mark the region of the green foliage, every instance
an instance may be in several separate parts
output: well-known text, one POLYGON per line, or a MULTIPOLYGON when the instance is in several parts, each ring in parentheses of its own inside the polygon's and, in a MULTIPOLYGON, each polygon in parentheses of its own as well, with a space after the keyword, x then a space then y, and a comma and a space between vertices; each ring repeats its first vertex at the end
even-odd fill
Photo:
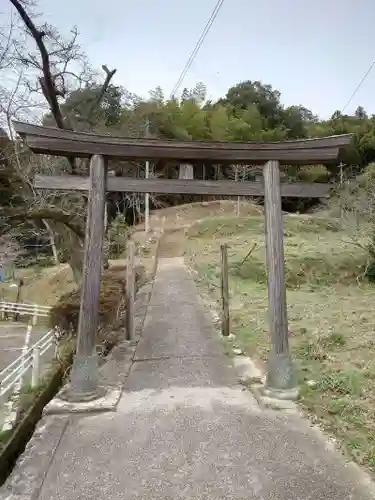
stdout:
MULTIPOLYGON (((192 89, 184 89, 180 99, 167 99, 160 87, 151 90, 148 98, 141 98, 116 85, 110 84, 103 96, 100 83, 91 83, 85 87, 70 93, 61 105, 61 109, 68 126, 78 130, 100 131, 112 135, 139 137, 147 135, 157 138, 192 140, 243 141, 276 141, 294 138, 317 137, 351 132, 354 136, 353 143, 345 152, 344 163, 352 166, 356 173, 362 173, 368 164, 375 160, 375 116, 369 116, 360 106, 352 117, 336 111, 329 120, 320 120, 308 109, 302 105, 282 106, 280 92, 270 85, 257 81, 247 80, 232 86, 223 97, 214 102, 206 101, 207 89, 201 81, 192 89)), ((30 203, 30 189, 17 174, 17 170, 10 162, 1 160, 4 150, 8 159, 9 140, 0 132, 0 205, 6 216, 0 223, 0 231, 16 226, 21 221, 10 219, 8 208, 27 211, 30 203)), ((339 170, 336 165, 314 165, 305 167, 295 166, 285 168, 287 181, 324 182, 336 181, 339 177, 339 170)), ((233 171, 230 167, 210 164, 206 162, 204 168, 206 178, 227 178, 232 176, 233 171)), ((156 174, 171 177, 175 176, 176 162, 158 161, 153 167, 156 174)), ((112 160, 111 166, 118 175, 136 172, 134 166, 128 162, 112 160)), ((303 210, 311 204, 311 200, 285 199, 283 208, 303 210)), ((120 234, 111 239, 110 257, 121 254, 123 245, 120 234)), ((168 204, 175 204, 185 199, 171 195, 163 200, 168 204)), ((111 213, 115 211, 114 202, 116 197, 112 194, 109 200, 111 213)), ((50 115, 45 115, 44 124, 55 125, 50 115)), ((37 220, 38 232, 44 231, 42 222, 37 220)), ((68 163, 65 159, 58 168, 63 170, 68 163)), ((138 166, 138 175, 143 176, 143 167, 138 166)), ((199 171, 203 173, 203 165, 199 165, 199 171)), ((24 218, 32 219, 28 212, 24 218)), ((31 225, 35 231, 35 219, 31 225)), ((367 192, 358 187, 367 197, 367 192)), ((56 198, 57 204, 62 201, 56 198)))
MULTIPOLYGON (((350 133, 354 135, 353 144, 344 152, 344 162, 348 165, 358 165, 360 170, 370 162, 375 160, 375 116, 369 117, 363 107, 358 107, 354 115, 343 115, 340 111, 336 111, 329 120, 321 120, 310 110, 301 105, 282 106, 280 92, 268 84, 257 81, 246 80, 230 87, 225 95, 216 102, 206 101, 207 89, 203 82, 198 82, 193 89, 183 89, 180 99, 166 99, 161 88, 157 87, 150 91, 148 99, 141 98, 118 86, 110 85, 102 98, 100 98, 100 85, 95 83, 85 88, 72 92, 62 106, 62 110, 68 121, 79 130, 83 127, 87 129, 106 128, 109 134, 137 136, 145 136, 148 123, 148 133, 155 137, 184 140, 218 140, 241 141, 262 140, 266 141, 323 136, 335 134, 350 133)), ((315 166, 297 169, 292 168, 291 177, 296 180, 316 182, 326 182, 333 177, 338 177, 338 169, 334 166, 315 166)), ((51 118, 46 116, 44 122, 50 124, 51 118)))
POLYGON ((114 259, 119 257, 124 254, 126 250, 127 234, 129 229, 124 215, 120 213, 112 220, 109 226, 108 230, 107 237, 109 244, 109 258, 114 259))
MULTIPOLYGON (((102 123, 107 127, 111 127, 117 125, 120 120, 122 112, 122 99, 124 91, 121 87, 113 85, 109 85, 104 95, 102 97, 102 86, 98 84, 93 84, 84 88, 73 91, 69 95, 62 106, 62 112, 67 119, 71 126, 73 125, 75 129, 80 130, 88 128, 90 129, 94 126, 102 123)), ((49 114, 44 117, 44 124, 49 126, 54 125, 54 121, 51 115, 49 114)))
POLYGON ((359 371, 351 369, 348 369, 344 371, 328 371, 320 376, 317 382, 316 389, 323 392, 328 392, 334 395, 342 396, 347 395, 361 395, 362 377, 359 371))
POLYGON ((284 169, 286 173, 289 180, 304 182, 319 182, 324 183, 328 182, 330 177, 330 173, 326 166, 322 165, 314 165, 298 166, 292 165, 294 166, 289 166, 284 169))
POLYGON ((321 336, 316 339, 308 339, 301 341, 297 349, 298 357, 306 360, 315 361, 325 361, 329 357, 328 353, 335 349, 339 349, 345 346, 347 342, 345 336, 340 333, 335 332, 327 336, 321 336))
POLYGON ((375 163, 370 163, 370 164, 366 166, 360 179, 361 181, 361 186, 370 190, 369 193, 373 192, 375 181, 375 163))
MULTIPOLYGON (((288 288, 287 293, 289 343, 300 385, 300 403, 322 427, 338 438, 347 453, 359 463, 375 468, 374 404, 375 400, 374 384, 375 374, 373 333, 375 324, 371 306, 375 297, 375 288, 364 281, 359 287, 356 277, 361 276, 366 260, 366 247, 353 245, 350 241, 347 224, 324 227, 324 217, 286 216, 284 220, 285 236, 285 258, 288 288)), ((186 255, 190 264, 197 272, 197 285, 205 288, 220 307, 220 243, 228 244, 228 260, 230 268, 229 285, 231 305, 231 330, 243 350, 257 360, 266 362, 270 351, 268 298, 266 278, 264 226, 259 216, 250 224, 246 218, 220 219, 202 221, 195 230, 191 229, 190 234, 197 234, 188 245, 186 255), (256 243, 249 258, 245 258, 256 243)))
MULTIPOLYGON (((336 255, 320 254, 322 255, 288 256, 286 263, 285 276, 286 286, 290 289, 297 289, 303 285, 307 285, 313 288, 329 285, 333 283, 351 282, 355 282, 358 275, 358 270, 363 267, 363 257, 361 254, 357 255, 344 255, 339 257, 336 255)), ((267 284, 267 276, 264 261, 259 258, 253 256, 242 264, 241 261, 234 262, 230 269, 230 274, 244 280, 250 280, 258 283, 267 284)))
MULTIPOLYGON (((193 89, 184 89, 180 100, 166 100, 160 88, 151 91, 149 101, 138 100, 134 106, 127 109, 133 115, 132 122, 144 123, 145 117, 149 118, 153 135, 174 139, 250 141, 251 140, 278 140, 348 133, 354 133, 353 145, 345 153, 345 163, 364 166, 370 161, 375 160, 375 118, 367 116, 365 110, 359 108, 354 116, 343 115, 339 112, 333 114, 331 119, 322 121, 309 110, 301 105, 285 107, 280 103, 281 93, 271 86, 258 81, 244 81, 230 88, 224 97, 215 102, 204 102, 207 87, 201 82, 193 89)), ((301 171, 301 180, 310 180, 325 183, 332 173, 337 176, 338 170, 321 166, 315 178, 311 169, 301 171)))
MULTIPOLYGON (((206 101, 207 89, 203 82, 198 82, 194 88, 183 90, 180 99, 166 99, 160 86, 151 90, 148 99, 143 99, 118 86, 110 85, 103 98, 99 100, 101 87, 97 83, 73 92, 68 97, 62 107, 63 113, 79 130, 81 125, 86 127, 105 126, 110 134, 112 129, 115 133, 137 136, 145 134, 145 123, 149 122, 149 133, 156 137, 186 140, 226 140, 237 141, 290 139, 346 133, 354 133, 353 146, 345 152, 345 163, 363 166, 375 159, 375 116, 369 117, 364 109, 359 107, 353 116, 341 114, 338 110, 329 120, 320 120, 308 109, 302 105, 282 106, 280 92, 270 85, 257 81, 247 80, 230 87, 225 96, 214 102, 206 101)), ((318 176, 320 182, 327 180, 329 169, 318 176)), ((45 116, 45 123, 50 122, 52 118, 45 116)), ((305 173, 301 174, 304 179, 311 178, 305 173)))
MULTIPOLYGON (((242 233, 253 232, 257 234, 264 234, 264 217, 259 215, 252 215, 251 217, 234 219, 233 217, 208 218, 190 228, 188 233, 189 237, 210 238, 214 239, 218 237, 228 237, 234 235, 239 235, 242 233)), ((318 233, 326 231, 337 232, 341 229, 339 222, 333 221, 323 218, 316 217, 310 218, 288 217, 284 222, 284 236, 289 237, 295 235, 300 235, 306 233, 318 233)))
MULTIPOLYGON (((311 252, 300 250, 305 240, 309 241, 320 235, 332 234, 331 238, 339 241, 341 226, 339 222, 317 217, 295 217, 291 216, 284 219, 284 231, 286 256, 285 263, 286 267, 285 272, 286 285, 290 291, 306 285, 311 288, 322 287, 334 283, 338 284, 352 282, 356 283, 356 279, 364 268, 365 260, 364 250, 355 252, 338 252, 329 246, 324 246, 311 252)), ((259 215, 245 218, 222 217, 218 218, 206 219, 190 228, 188 234, 189 238, 202 240, 209 244, 214 243, 219 239, 239 241, 246 237, 249 242, 249 251, 253 243, 264 237, 264 218, 259 215)), ((236 258, 231 257, 229 272, 234 279, 246 281, 250 284, 267 284, 267 274, 264 256, 264 242, 258 250, 258 245, 249 258, 244 259, 246 254, 236 258)), ((215 272, 220 273, 217 267, 215 272)))
POLYGON ((278 126, 281 122, 282 107, 280 103, 280 99, 281 93, 277 90, 273 89, 271 85, 264 85, 259 81, 255 81, 253 82, 249 80, 240 83, 229 89, 225 97, 219 101, 221 104, 232 106, 234 115, 239 110, 247 110, 251 105, 255 105, 264 119, 266 127, 272 128, 278 126))

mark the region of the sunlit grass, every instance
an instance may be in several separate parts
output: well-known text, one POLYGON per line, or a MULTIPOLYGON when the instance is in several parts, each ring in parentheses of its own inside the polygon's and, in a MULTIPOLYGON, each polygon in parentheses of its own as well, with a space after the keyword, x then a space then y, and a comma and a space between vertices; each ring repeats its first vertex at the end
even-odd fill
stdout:
MULTIPOLYGON (((301 388, 301 404, 330 431, 336 434, 345 450, 359 462, 375 469, 375 329, 375 315, 372 310, 375 299, 375 287, 364 282, 362 278, 366 259, 365 251, 351 244, 344 230, 336 223, 322 218, 286 216, 284 226, 287 294, 290 343, 301 388)), ((262 217, 249 217, 245 219, 219 218, 204 221, 191 229, 186 245, 186 256, 191 266, 197 270, 198 285, 205 288, 219 304, 220 264, 220 243, 228 243, 232 330, 246 351, 261 363, 267 361, 269 342, 267 318, 267 284, 265 264, 264 225, 262 217), (256 245, 249 258, 242 262, 250 248, 256 245)))

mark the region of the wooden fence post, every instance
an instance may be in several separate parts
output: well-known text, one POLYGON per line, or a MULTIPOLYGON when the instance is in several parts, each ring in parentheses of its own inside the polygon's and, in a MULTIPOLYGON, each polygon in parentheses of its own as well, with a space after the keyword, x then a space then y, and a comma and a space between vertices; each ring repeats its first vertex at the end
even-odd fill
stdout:
POLYGON ((105 220, 104 222, 105 210, 106 165, 104 157, 95 154, 90 160, 90 186, 87 213, 85 239, 85 247, 81 293, 81 297, 77 344, 71 375, 71 382, 69 390, 66 394, 67 399, 79 401, 86 401, 98 397, 98 362, 96 350, 96 338, 99 320, 100 288, 105 220))
MULTIPOLYGON (((24 283, 23 279, 20 279, 17 289, 16 304, 20 303, 22 301, 21 296, 22 298, 22 294, 24 283)), ((16 308, 15 310, 14 317, 14 321, 19 321, 20 317, 19 311, 18 313, 16 308)))
MULTIPOLYGON (((145 193, 145 232, 148 233, 150 229, 149 224, 149 213, 150 215, 149 204, 150 195, 149 193, 145 193)), ((146 161, 145 166, 145 178, 148 179, 149 177, 149 161, 146 161)))
POLYGON ((228 248, 227 244, 220 244, 221 256, 221 284, 222 306, 222 316, 221 327, 222 335, 226 337, 230 335, 230 323, 229 300, 229 291, 228 268, 228 248))
POLYGON ((279 161, 268 161, 263 168, 265 197, 265 220, 266 254, 268 277, 268 292, 271 345, 271 351, 269 356, 266 386, 266 392, 282 399, 295 399, 298 395, 296 381, 288 344, 288 329, 285 276, 283 233, 283 219, 281 201, 281 194, 279 161))
POLYGON ((134 326, 134 311, 135 289, 135 273, 134 269, 135 251, 134 242, 128 239, 127 252, 126 282, 126 324, 127 340, 134 340, 135 335, 134 326))

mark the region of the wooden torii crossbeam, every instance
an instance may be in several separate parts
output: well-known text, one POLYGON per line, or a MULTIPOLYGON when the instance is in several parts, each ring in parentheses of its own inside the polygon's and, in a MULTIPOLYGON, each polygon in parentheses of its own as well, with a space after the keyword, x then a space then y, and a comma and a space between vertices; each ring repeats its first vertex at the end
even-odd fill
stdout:
POLYGON ((219 163, 261 163, 272 160, 276 160, 281 164, 313 164, 337 160, 341 148, 347 146, 350 141, 350 134, 339 135, 321 138, 296 140, 280 142, 237 142, 189 141, 166 140, 143 138, 130 138, 107 136, 89 133, 83 133, 27 124, 20 122, 13 122, 14 127, 18 134, 26 139, 28 145, 35 153, 44 153, 62 156, 90 157, 95 154, 102 155, 111 158, 118 158, 132 160, 146 159, 151 160, 167 159, 191 162, 204 160, 219 163))
POLYGON ((265 195, 266 243, 271 349, 268 366, 267 391, 282 398, 297 397, 297 387, 288 345, 288 329, 285 280, 283 234, 283 220, 281 206, 281 196, 323 197, 329 195, 329 186, 317 184, 280 184, 279 164, 312 164, 338 162, 342 148, 349 145, 352 136, 348 134, 322 138, 279 142, 251 142, 241 143, 164 140, 125 138, 75 132, 14 122, 15 130, 35 153, 74 157, 90 157, 90 177, 68 176, 36 176, 35 187, 39 189, 89 190, 88 211, 86 224, 85 250, 77 349, 71 376, 71 398, 81 400, 97 397, 98 371, 95 342, 97 328, 102 254, 104 233, 105 190, 136 192, 203 194, 255 196, 265 195), (118 158, 130 160, 154 160, 165 159, 192 163, 203 160, 224 164, 263 164, 263 183, 224 181, 213 181, 154 179, 107 178, 107 159, 118 158))
MULTIPOLYGON (((147 193, 160 194, 188 194, 226 196, 244 196, 260 197, 264 196, 264 185, 260 182, 237 182, 229 180, 212 181, 206 180, 194 180, 143 178, 115 177, 108 176, 106 183, 106 191, 113 192, 147 193)), ((90 186, 90 178, 76 175, 53 176, 35 175, 34 180, 34 188, 39 189, 66 190, 88 191, 90 186)), ((295 198, 327 198, 333 185, 329 184, 295 182, 297 183, 281 183, 281 196, 295 198)))

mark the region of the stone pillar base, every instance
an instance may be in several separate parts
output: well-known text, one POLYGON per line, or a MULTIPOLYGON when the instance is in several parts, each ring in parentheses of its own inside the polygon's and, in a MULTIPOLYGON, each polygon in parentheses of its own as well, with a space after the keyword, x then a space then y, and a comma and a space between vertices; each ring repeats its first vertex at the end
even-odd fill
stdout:
POLYGON ((277 399, 283 401, 295 401, 298 399, 299 395, 299 391, 298 387, 292 389, 280 390, 273 389, 266 386, 262 388, 262 391, 263 395, 273 399, 277 399))
POLYGON ((278 354, 271 351, 268 363, 268 369, 264 391, 265 395, 279 399, 289 400, 293 400, 297 399, 299 394, 296 376, 290 354, 286 353, 278 354))
POLYGON ((71 372, 70 381, 65 390, 62 391, 62 398, 72 401, 90 401, 101 397, 98 390, 98 380, 99 376, 98 367, 98 357, 96 353, 90 356, 75 355, 71 372))

